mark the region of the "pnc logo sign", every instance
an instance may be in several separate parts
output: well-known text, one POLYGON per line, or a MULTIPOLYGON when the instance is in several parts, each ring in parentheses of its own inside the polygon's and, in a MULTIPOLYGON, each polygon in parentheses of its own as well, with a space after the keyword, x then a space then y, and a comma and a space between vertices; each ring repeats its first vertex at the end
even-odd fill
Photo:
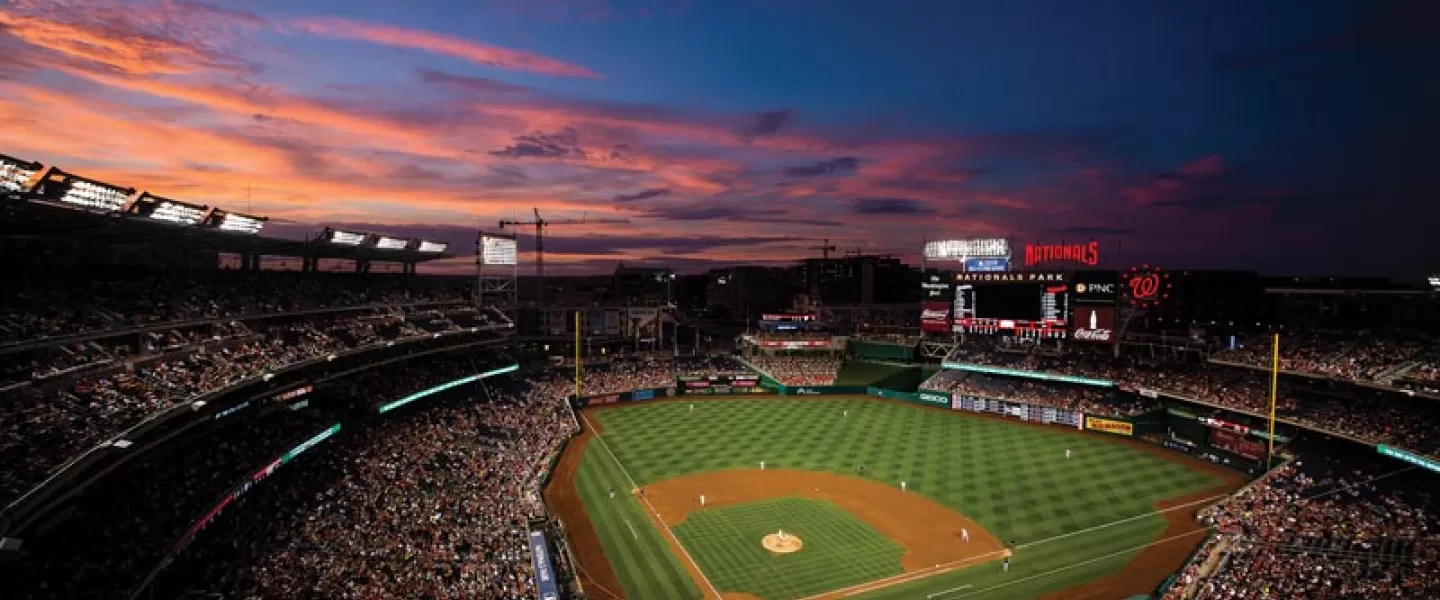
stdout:
POLYGON ((928 393, 919 393, 919 399, 925 402, 936 404, 948 404, 949 400, 947 397, 940 395, 928 393))
POLYGON ((1117 287, 1115 283, 1087 283, 1081 282, 1075 284, 1075 292, 1078 294, 1103 295, 1112 295, 1116 293, 1117 287))

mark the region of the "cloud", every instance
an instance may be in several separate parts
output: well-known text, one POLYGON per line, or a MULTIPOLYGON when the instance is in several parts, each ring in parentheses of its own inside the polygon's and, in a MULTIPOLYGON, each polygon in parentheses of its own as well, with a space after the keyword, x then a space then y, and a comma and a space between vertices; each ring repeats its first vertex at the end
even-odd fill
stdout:
POLYGON ((797 217, 787 210, 779 208, 751 208, 714 204, 659 207, 648 207, 640 210, 641 214, 646 217, 679 221, 724 221, 742 223, 762 223, 827 227, 843 227, 843 222, 832 220, 797 217))
POLYGON ((513 158, 540 158, 547 159, 570 158, 585 158, 586 152, 579 146, 579 132, 572 128, 566 128, 553 134, 535 133, 514 138, 514 143, 500 150, 492 151, 488 154, 500 157, 513 158))
POLYGON ((203 5, 179 2, 154 5, 134 5, 104 0, 82 3, 66 0, 35 1, 16 0, 0 11, 0 37, 10 36, 36 49, 44 50, 66 64, 129 75, 188 75, 216 71, 236 73, 254 68, 240 60, 227 45, 235 41, 241 30, 249 30, 263 24, 263 20, 247 13, 217 9, 203 5))
POLYGON ((555 76, 598 78, 602 75, 584 67, 528 52, 493 46, 436 33, 330 17, 302 19, 291 23, 293 27, 310 34, 339 39, 356 40, 402 48, 413 49, 462 59, 479 65, 503 69, 523 71, 555 76))
POLYGON ((749 139, 774 135, 791 123, 795 113, 791 110, 773 110, 757 113, 751 117, 749 122, 742 126, 739 133, 742 138, 749 139))
POLYGON ((853 201, 851 208, 854 213, 861 215, 879 216, 892 215, 921 215, 934 214, 934 210, 928 207, 922 202, 917 200, 901 198, 863 198, 853 201))
POLYGON ((846 156, 818 162, 810 165, 787 167, 782 171, 786 176, 795 177, 812 177, 830 174, 854 172, 860 163, 860 159, 852 156, 846 156))
POLYGON ((653 198, 670 194, 671 190, 664 188, 650 188, 634 194, 624 195, 617 195, 612 198, 612 201, 618 203, 624 203, 653 198))
POLYGON ((532 90, 529 87, 488 78, 459 75, 432 69, 421 68, 415 72, 422 83, 445 87, 453 90, 484 94, 507 94, 528 93, 532 90))

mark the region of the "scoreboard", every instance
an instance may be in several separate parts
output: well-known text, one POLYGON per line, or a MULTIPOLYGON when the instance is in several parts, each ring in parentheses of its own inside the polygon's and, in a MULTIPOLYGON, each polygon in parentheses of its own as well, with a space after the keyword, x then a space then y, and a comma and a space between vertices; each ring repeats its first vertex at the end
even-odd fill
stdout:
POLYGON ((1071 313, 1071 299, 1067 274, 1059 272, 965 272, 956 274, 953 305, 953 331, 959 333, 997 334, 1044 338, 1065 338, 1071 313))
POLYGON ((756 393, 767 393, 766 389, 760 386, 759 376, 752 374, 734 374, 732 375, 686 376, 679 377, 681 393, 690 395, 699 394, 718 395, 756 393))
POLYGON ((1035 422, 1047 424, 1057 424, 1078 428, 1083 428, 1083 415, 1077 411, 1047 406, 1039 406, 1001 400, 961 395, 957 394, 952 399, 952 409, 972 412, 996 414, 1017 418, 1023 421, 1035 422))

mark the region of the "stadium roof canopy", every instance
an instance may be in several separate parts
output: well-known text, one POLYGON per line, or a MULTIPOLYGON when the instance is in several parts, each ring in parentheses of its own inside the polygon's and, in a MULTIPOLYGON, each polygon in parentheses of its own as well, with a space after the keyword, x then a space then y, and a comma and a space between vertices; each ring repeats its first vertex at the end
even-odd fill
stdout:
POLYGON ((11 194, 0 197, 0 237, 67 240, 105 245, 136 245, 157 244, 170 248, 240 254, 419 263, 454 256, 444 251, 422 252, 414 248, 385 249, 371 245, 349 245, 333 243, 318 238, 314 240, 296 240, 261 236, 244 232, 223 230, 213 224, 225 214, 217 209, 212 212, 206 207, 194 207, 210 213, 207 225, 161 219, 134 211, 101 213, 26 194, 11 194))

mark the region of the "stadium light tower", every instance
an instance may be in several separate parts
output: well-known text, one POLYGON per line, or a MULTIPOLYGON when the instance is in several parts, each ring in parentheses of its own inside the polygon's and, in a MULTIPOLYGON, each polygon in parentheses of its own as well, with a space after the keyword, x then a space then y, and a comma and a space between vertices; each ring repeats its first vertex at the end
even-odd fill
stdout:
POLYGON ((544 232, 550 225, 562 225, 600 223, 629 223, 629 219, 589 219, 584 215, 579 219, 548 219, 542 218, 537 208, 533 208, 534 220, 503 220, 499 221, 499 227, 503 229, 509 226, 521 226, 530 225, 535 227, 535 233, 537 294, 536 298, 537 306, 544 304, 544 232))

